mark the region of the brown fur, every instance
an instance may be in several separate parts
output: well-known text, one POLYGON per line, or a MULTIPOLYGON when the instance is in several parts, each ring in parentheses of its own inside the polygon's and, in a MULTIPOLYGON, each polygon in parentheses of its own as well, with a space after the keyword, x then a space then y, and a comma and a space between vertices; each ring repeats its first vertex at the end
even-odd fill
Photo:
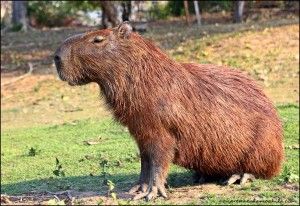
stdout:
POLYGON ((260 178, 271 178, 279 173, 283 157, 282 128, 274 106, 254 81, 238 71, 222 66, 203 64, 180 63, 173 60, 151 42, 125 28, 109 30, 99 30, 80 35, 67 40, 58 50, 56 54, 64 57, 61 62, 56 61, 58 72, 63 80, 68 81, 72 86, 92 82, 98 83, 115 118, 128 128, 138 145, 143 159, 152 158, 162 169, 161 177, 166 177, 170 161, 205 175, 222 177, 244 172, 251 173, 260 178), (94 37, 100 35, 106 38, 102 43, 92 43, 94 37))

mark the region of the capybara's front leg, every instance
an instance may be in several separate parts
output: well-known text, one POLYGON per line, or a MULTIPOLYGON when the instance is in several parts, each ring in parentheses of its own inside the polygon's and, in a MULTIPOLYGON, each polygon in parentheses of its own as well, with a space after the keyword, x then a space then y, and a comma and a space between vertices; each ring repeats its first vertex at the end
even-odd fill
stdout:
POLYGON ((140 152, 141 158, 141 168, 140 177, 138 183, 129 190, 129 193, 132 193, 130 194, 141 191, 143 192, 146 192, 148 187, 149 177, 150 166, 149 159, 146 153, 144 152, 140 152))
POLYGON ((150 168, 149 175, 149 179, 147 191, 139 194, 134 197, 133 199, 135 200, 140 199, 145 197, 147 201, 156 198, 159 193, 162 197, 167 198, 167 195, 165 187, 167 173, 169 165, 169 160, 163 155, 159 156, 160 159, 153 157, 153 156, 149 158, 150 168))

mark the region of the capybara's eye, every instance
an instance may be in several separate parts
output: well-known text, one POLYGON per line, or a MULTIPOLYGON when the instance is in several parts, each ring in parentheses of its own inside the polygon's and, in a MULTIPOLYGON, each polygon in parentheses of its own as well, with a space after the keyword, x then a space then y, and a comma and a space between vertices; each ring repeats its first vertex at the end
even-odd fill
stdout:
POLYGON ((93 41, 94 43, 98 43, 102 42, 105 38, 102 36, 96 36, 93 41))

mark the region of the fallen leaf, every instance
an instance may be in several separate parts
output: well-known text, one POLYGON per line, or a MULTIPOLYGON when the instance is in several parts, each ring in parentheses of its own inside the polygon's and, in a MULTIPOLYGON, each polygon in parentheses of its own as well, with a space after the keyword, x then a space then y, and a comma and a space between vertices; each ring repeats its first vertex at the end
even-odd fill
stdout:
POLYGON ((95 145, 100 143, 102 139, 103 138, 99 138, 97 139, 93 139, 82 141, 87 145, 95 145))

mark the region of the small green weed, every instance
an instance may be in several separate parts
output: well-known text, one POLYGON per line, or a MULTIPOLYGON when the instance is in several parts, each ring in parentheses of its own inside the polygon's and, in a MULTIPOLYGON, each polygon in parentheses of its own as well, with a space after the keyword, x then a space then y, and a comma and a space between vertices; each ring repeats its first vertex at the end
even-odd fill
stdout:
POLYGON ((279 181, 285 183, 294 183, 299 182, 299 176, 296 174, 292 173, 287 165, 285 165, 280 176, 279 181))
POLYGON ((64 177, 65 176, 65 172, 63 170, 62 165, 58 159, 59 158, 56 158, 56 162, 55 171, 54 169, 53 174, 56 176, 60 176, 64 177))
POLYGON ((28 156, 31 156, 32 157, 37 155, 38 151, 36 148, 32 147, 31 147, 28 152, 28 156))

